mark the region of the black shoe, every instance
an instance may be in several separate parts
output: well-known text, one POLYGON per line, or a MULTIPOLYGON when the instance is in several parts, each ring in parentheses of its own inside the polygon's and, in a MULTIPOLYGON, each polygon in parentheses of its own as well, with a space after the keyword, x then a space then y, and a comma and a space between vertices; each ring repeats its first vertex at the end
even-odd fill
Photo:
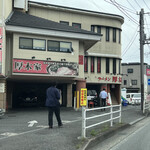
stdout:
POLYGON ((49 125, 49 129, 52 129, 54 127, 50 126, 49 125))
POLYGON ((63 124, 58 125, 59 128, 62 128, 63 126, 63 124))

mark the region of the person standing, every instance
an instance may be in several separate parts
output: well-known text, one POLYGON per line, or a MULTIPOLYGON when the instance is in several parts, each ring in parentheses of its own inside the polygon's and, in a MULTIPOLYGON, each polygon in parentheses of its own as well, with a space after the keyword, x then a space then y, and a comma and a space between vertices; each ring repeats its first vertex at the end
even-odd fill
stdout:
POLYGON ((45 104, 48 108, 48 122, 49 128, 53 128, 53 112, 54 112, 58 123, 58 127, 62 127, 63 126, 60 115, 60 102, 59 104, 60 97, 60 93, 58 89, 56 87, 56 83, 52 83, 51 85, 52 86, 48 88, 46 92, 46 104, 45 104))
MULTIPOLYGON (((106 92, 104 87, 103 91, 101 91, 99 96, 101 100, 102 106, 103 107, 107 106, 106 105, 107 92, 106 92)), ((104 110, 105 110, 105 109, 104 108, 104 110)))

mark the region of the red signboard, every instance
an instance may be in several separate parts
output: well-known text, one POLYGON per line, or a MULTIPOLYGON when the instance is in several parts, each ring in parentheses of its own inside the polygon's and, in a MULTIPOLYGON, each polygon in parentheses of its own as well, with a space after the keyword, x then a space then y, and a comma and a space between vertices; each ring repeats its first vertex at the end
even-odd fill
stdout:
POLYGON ((78 74, 78 67, 77 63, 67 62, 58 62, 46 61, 30 60, 17 59, 13 59, 13 73, 23 73, 42 74, 46 74, 58 76, 73 75, 77 76, 78 74))
POLYGON ((115 82, 120 82, 121 83, 122 82, 122 78, 121 77, 113 76, 111 77, 98 77, 98 81, 111 81, 117 83, 115 82))
POLYGON ((146 75, 149 76, 150 76, 150 69, 146 69, 146 75))
POLYGON ((83 55, 79 55, 79 65, 83 65, 83 55))

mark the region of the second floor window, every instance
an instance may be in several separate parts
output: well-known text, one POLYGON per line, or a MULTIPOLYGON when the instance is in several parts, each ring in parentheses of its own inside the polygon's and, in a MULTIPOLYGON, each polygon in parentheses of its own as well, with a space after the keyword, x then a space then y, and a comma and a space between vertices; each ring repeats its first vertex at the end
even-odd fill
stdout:
POLYGON ((69 22, 65 21, 60 21, 60 23, 65 25, 69 25, 69 22))
POLYGON ((113 74, 116 74, 116 59, 114 57, 113 62, 113 74))
POLYGON ((127 85, 127 80, 124 80, 124 85, 127 85))
POLYGON ((119 30, 119 43, 121 43, 121 30, 119 30))
POLYGON ((45 51, 46 49, 46 40, 39 39, 35 39, 29 38, 20 37, 19 40, 19 48, 22 49, 27 49, 36 50, 40 50, 45 51))
POLYGON ((128 68, 130 69, 127 69, 127 73, 133 73, 133 69, 132 68, 128 68))
POLYGON ((110 30, 109 27, 106 27, 106 41, 109 41, 109 36, 110 32, 109 34, 110 30))
POLYGON ((91 72, 94 72, 94 57, 91 57, 91 72))
POLYGON ((47 47, 48 51, 64 52, 71 52, 72 50, 72 46, 71 42, 67 42, 53 41, 48 40, 47 47))
POLYGON ((106 73, 109 73, 109 58, 106 58, 106 73))
POLYGON ((72 23, 72 26, 76 28, 80 28, 81 30, 81 24, 77 23, 72 23))
POLYGON ((88 72, 88 57, 84 57, 84 72, 88 72))
POLYGON ((99 56, 97 59, 97 73, 101 73, 101 58, 99 56))
POLYGON ((113 28, 113 42, 116 42, 116 28, 113 28))
POLYGON ((131 80, 132 85, 137 85, 137 80, 131 80))

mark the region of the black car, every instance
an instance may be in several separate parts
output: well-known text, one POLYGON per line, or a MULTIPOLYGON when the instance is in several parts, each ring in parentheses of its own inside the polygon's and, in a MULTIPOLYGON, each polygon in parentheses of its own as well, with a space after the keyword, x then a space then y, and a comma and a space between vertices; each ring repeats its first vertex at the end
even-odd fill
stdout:
POLYGON ((20 106, 37 106, 38 104, 38 98, 36 94, 34 92, 30 91, 24 91, 26 92, 22 92, 18 97, 18 102, 20 106))

